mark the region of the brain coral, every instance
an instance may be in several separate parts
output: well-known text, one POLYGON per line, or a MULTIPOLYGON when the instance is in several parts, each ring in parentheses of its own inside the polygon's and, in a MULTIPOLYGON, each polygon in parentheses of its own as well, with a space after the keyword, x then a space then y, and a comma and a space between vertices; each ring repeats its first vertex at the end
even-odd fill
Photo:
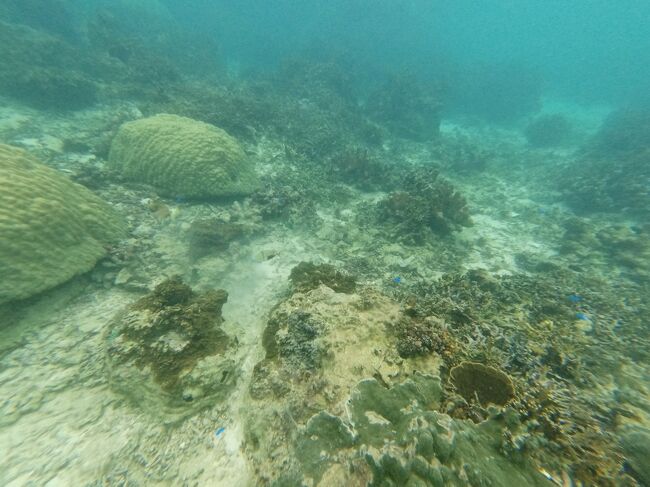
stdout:
POLYGON ((223 130, 209 124, 174 115, 162 114, 126 123, 121 128, 112 143, 108 163, 128 179, 154 185, 167 195, 195 198, 236 195, 249 193, 255 188, 257 180, 253 165, 247 158, 239 143, 223 130))
POLYGON ((84 187, 76 184, 54 170, 44 165, 23 150, 9 145, 0 144, 0 304, 13 300, 25 298, 64 282, 76 275, 90 270, 106 252, 105 245, 119 239, 125 229, 124 224, 108 205, 84 187))

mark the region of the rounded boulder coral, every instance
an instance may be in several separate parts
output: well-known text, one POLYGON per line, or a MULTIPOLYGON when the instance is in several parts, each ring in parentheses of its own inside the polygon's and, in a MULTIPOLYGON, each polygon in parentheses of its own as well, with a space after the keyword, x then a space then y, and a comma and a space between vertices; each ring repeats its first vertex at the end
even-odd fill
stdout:
POLYGON ((89 271, 106 252, 106 247, 120 238, 126 229, 124 223, 111 207, 84 187, 73 182, 61 174, 41 163, 24 150, 0 143, 0 303, 29 297, 66 281, 76 275, 89 271))
POLYGON ((247 157, 237 140, 215 126, 184 117, 166 114, 154 116, 126 123, 120 128, 112 143, 109 156, 109 165, 128 180, 154 185, 162 193, 172 197, 195 198, 223 197, 251 193, 257 185, 257 177, 252 163, 247 157))

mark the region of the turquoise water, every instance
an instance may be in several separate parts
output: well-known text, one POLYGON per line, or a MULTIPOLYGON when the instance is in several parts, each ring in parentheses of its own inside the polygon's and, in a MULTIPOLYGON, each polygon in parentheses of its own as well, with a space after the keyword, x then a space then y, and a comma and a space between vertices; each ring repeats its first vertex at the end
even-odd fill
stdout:
POLYGON ((650 486, 650 370, 648 333, 650 310, 650 59, 649 4, 639 1, 311 1, 3 0, 0 9, 0 484, 10 486, 270 485, 275 486, 421 485, 520 486, 650 486))

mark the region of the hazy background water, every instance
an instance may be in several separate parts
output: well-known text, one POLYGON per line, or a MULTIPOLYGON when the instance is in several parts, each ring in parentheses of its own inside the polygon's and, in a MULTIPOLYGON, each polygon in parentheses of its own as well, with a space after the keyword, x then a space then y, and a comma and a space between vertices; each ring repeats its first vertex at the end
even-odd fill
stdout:
POLYGON ((650 72, 650 3, 639 0, 606 1, 602 0, 547 0, 424 1, 333 0, 329 2, 284 0, 266 1, 262 0, 224 1, 199 0, 192 2, 164 2, 179 23, 214 37, 227 61, 257 68, 275 64, 284 57, 305 49, 346 56, 358 63, 394 69, 410 68, 429 76, 446 78, 453 85, 453 76, 472 75, 482 68, 498 70, 499 66, 516 64, 539 78, 546 93, 560 95, 582 101, 627 101, 646 94, 650 72))
POLYGON ((580 102, 632 103, 647 96, 650 67, 650 3, 642 0, 622 0, 615 2, 603 0, 485 0, 431 1, 347 0, 315 1, 278 0, 198 0, 183 2, 164 0, 157 1, 101 0, 78 2, 31 0, 24 2, 5 0, 0 8, 4 17, 25 22, 83 43, 87 33, 85 22, 101 11, 109 11, 130 35, 155 40, 170 34, 170 28, 179 28, 192 37, 196 48, 208 47, 231 74, 274 67, 288 56, 307 55, 315 58, 346 59, 358 74, 373 76, 376 70, 397 72, 406 69, 440 83, 446 93, 447 110, 479 104, 487 84, 492 91, 534 90, 580 102))

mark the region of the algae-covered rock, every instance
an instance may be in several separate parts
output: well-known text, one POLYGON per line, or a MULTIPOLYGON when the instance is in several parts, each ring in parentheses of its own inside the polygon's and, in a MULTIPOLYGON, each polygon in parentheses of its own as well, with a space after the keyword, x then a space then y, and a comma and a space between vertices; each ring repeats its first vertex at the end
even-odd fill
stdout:
POLYGON ((215 126, 180 116, 163 114, 126 123, 121 127, 112 143, 109 158, 109 165, 128 180, 150 184, 158 188, 162 193, 176 197, 199 198, 231 196, 250 193, 257 186, 257 177, 252 163, 247 157, 237 140, 215 126))
POLYGON ((464 362, 451 369, 450 374, 452 382, 460 394, 469 402, 477 400, 483 405, 491 404, 504 405, 514 398, 514 387, 511 379, 503 372, 493 367, 487 366, 483 364, 474 362, 464 362))
POLYGON ((332 264, 316 264, 309 262, 301 262, 291 270, 289 278, 293 284, 294 290, 302 292, 317 288, 321 285, 325 285, 335 291, 348 294, 354 292, 356 285, 355 277, 337 269, 332 264))
POLYGON ((625 432, 621 438, 621 446, 626 457, 627 468, 631 470, 636 479, 643 485, 650 485, 650 463, 648 460, 650 457, 650 430, 642 428, 635 428, 625 432))
POLYGON ((158 285, 151 294, 145 296, 115 316, 106 331, 106 360, 110 383, 113 388, 153 415, 160 416, 163 421, 173 422, 226 398, 235 386, 239 373, 238 367, 233 355, 236 343, 221 330, 221 310, 228 297, 225 290, 211 290, 198 295, 176 275, 158 285))
POLYGON ((106 254, 106 247, 118 240, 125 233, 125 225, 119 217, 106 203, 82 186, 71 181, 56 171, 44 165, 22 149, 0 144, 0 303, 29 297, 66 281, 93 268, 96 262, 106 254))
POLYGON ((191 258, 196 259, 203 257, 215 251, 222 251, 227 249, 230 243, 240 238, 246 234, 246 226, 238 222, 226 222, 213 218, 195 220, 191 225, 188 232, 189 240, 189 251, 191 258))

